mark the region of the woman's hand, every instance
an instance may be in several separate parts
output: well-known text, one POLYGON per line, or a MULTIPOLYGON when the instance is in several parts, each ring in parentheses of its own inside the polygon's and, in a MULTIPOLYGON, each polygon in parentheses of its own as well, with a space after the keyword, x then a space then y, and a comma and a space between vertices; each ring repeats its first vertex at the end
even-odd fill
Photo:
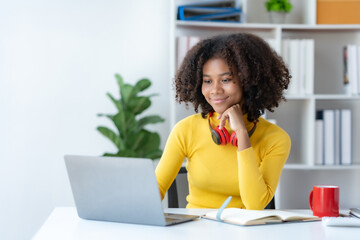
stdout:
POLYGON ((250 147, 251 146, 246 127, 243 118, 243 114, 242 109, 240 104, 237 104, 232 106, 225 111, 217 117, 220 119, 219 129, 223 128, 227 120, 229 123, 230 128, 235 132, 238 140, 238 150, 240 151, 250 147))
POLYGON ((243 113, 240 104, 236 104, 226 110, 224 113, 220 114, 219 113, 218 119, 220 119, 219 129, 220 127, 220 129, 224 127, 227 120, 229 123, 229 125, 232 130, 236 132, 238 130, 244 129, 246 130, 245 124, 243 120, 243 113))

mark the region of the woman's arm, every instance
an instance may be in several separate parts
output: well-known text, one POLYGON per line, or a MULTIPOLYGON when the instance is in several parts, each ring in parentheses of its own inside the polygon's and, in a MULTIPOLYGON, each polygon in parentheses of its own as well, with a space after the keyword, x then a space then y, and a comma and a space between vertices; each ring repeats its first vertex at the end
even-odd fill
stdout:
POLYGON ((280 130, 278 133, 273 133, 272 136, 264 136, 265 142, 261 143, 260 165, 258 165, 253 148, 251 147, 237 153, 238 159, 239 187, 242 200, 247 209, 262 210, 270 202, 274 195, 279 181, 282 170, 290 151, 291 142, 289 136, 284 131, 280 130))
POLYGON ((162 200, 170 187, 172 183, 176 177, 180 169, 185 157, 186 146, 185 141, 181 134, 181 133, 185 132, 184 127, 184 121, 182 121, 175 125, 168 138, 166 145, 159 163, 156 168, 155 172, 158 183, 161 196, 162 200))
MULTIPOLYGON (((231 129, 236 132, 236 134, 238 141, 238 154, 237 152, 238 162, 239 185, 240 195, 242 200, 247 209, 263 209, 273 197, 284 165, 289 154, 291 142, 289 136, 280 128, 271 133, 271 136, 263 136, 256 141, 263 141, 255 143, 261 145, 260 167, 258 164, 254 151, 251 145, 247 130, 242 115, 242 110, 239 103, 231 107, 219 116, 220 120, 220 128, 224 126, 227 120, 231 129)), ((261 129, 258 129, 258 135, 261 129)))

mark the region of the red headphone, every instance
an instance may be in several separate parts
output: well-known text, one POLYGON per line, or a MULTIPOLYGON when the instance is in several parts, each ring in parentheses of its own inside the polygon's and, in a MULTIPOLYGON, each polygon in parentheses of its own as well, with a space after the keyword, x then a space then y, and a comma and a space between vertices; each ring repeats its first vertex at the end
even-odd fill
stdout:
MULTIPOLYGON (((232 145, 237 147, 237 143, 238 141, 236 135, 236 134, 237 133, 233 132, 230 137, 229 134, 225 127, 224 127, 221 129, 219 129, 219 125, 218 127, 217 125, 215 129, 213 129, 210 123, 210 118, 213 112, 209 112, 208 120, 212 138, 215 144, 220 145, 227 145, 230 141, 232 145)), ((254 132, 256 128, 256 122, 254 122, 254 125, 248 134, 249 137, 251 137, 254 132)))

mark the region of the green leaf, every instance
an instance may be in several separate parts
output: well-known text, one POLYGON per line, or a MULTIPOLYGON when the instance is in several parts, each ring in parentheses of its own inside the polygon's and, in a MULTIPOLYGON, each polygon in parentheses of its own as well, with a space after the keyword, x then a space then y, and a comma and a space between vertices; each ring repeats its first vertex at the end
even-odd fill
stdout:
POLYGON ((124 149, 124 144, 122 140, 115 132, 108 128, 107 127, 99 126, 97 129, 98 131, 114 143, 116 147, 120 150, 120 149, 124 149))
POLYGON ((115 78, 116 77, 119 88, 120 94, 120 101, 122 104, 124 109, 125 105, 123 95, 124 82, 122 77, 118 74, 115 74, 115 78))
POLYGON ((150 99, 147 97, 138 97, 131 99, 128 103, 128 109, 136 115, 140 114, 142 112, 149 107, 150 107, 151 103, 150 99))
POLYGON ((132 95, 133 95, 134 87, 129 84, 124 84, 123 89, 122 87, 121 92, 122 100, 124 105, 124 109, 127 109, 127 105, 131 99, 132 95))
POLYGON ((137 122, 133 113, 129 111, 122 111, 124 112, 120 112, 113 116, 110 116, 114 124, 117 128, 119 130, 120 136, 121 137, 124 139, 126 139, 128 135, 128 133, 134 131, 137 127, 137 122))
POLYGON ((115 74, 115 76, 117 80, 119 86, 121 89, 124 83, 123 78, 122 79, 121 75, 117 74, 115 74))
POLYGON ((136 94, 141 91, 143 91, 151 86, 151 81, 148 79, 142 79, 140 80, 136 83, 135 88, 138 92, 136 92, 136 94))
POLYGON ((138 81, 135 86, 131 86, 130 84, 124 84, 122 94, 123 100, 124 98, 124 103, 127 105, 131 99, 136 98, 138 93, 141 91, 145 90, 147 88, 151 85, 151 82, 147 79, 142 79, 138 81))
POLYGON ((119 156, 117 154, 111 153, 104 153, 103 156, 114 157, 119 156))
POLYGON ((138 120, 138 125, 137 130, 138 130, 142 129, 145 125, 150 124, 155 124, 160 122, 164 122, 164 119, 157 115, 153 115, 145 117, 144 117, 138 120))
POLYGON ((163 152, 159 149, 158 149, 154 151, 146 154, 144 156, 145 158, 149 158, 154 160, 157 159, 161 158, 163 152))
POLYGON ((127 140, 126 138, 127 147, 136 152, 143 152, 142 146, 148 141, 149 136, 149 132, 145 130, 142 130, 138 132, 130 135, 129 136, 127 140))
POLYGON ((138 81, 135 86, 133 86, 129 84, 124 84, 122 87, 122 97, 125 105, 128 104, 131 99, 136 98, 138 93, 148 88, 151 84, 150 80, 146 79, 142 79, 138 81))
POLYGON ((117 80, 118 85, 120 90, 120 95, 122 98, 122 94, 121 92, 124 86, 124 82, 122 77, 118 74, 115 74, 115 76, 117 80))
POLYGON ((152 94, 147 96, 145 96, 149 98, 160 95, 158 94, 152 94))
POLYGON ((123 111, 123 106, 120 100, 116 100, 110 93, 107 93, 107 95, 112 101, 115 105, 118 110, 119 111, 123 111))
POLYGON ((134 89, 134 87, 132 85, 128 84, 124 84, 123 78, 118 74, 114 75, 116 76, 120 90, 120 94, 121 98, 120 100, 122 103, 124 109, 126 109, 126 106, 128 101, 131 96, 132 92, 134 89))
POLYGON ((265 6, 267 10, 268 11, 285 12, 290 12, 292 8, 292 4, 287 0, 267 0, 269 1, 265 2, 265 6))
POLYGON ((288 13, 289 12, 292 10, 292 5, 290 3, 286 3, 284 7, 284 11, 288 13))
POLYGON ((135 152, 129 149, 125 149, 120 151, 115 155, 119 156, 128 157, 142 157, 140 156, 135 152))
POLYGON ((144 142, 141 149, 142 149, 145 154, 151 153, 152 152, 158 149, 159 149, 160 143, 160 138, 159 134, 155 132, 151 132, 147 131, 147 135, 146 142, 144 142))

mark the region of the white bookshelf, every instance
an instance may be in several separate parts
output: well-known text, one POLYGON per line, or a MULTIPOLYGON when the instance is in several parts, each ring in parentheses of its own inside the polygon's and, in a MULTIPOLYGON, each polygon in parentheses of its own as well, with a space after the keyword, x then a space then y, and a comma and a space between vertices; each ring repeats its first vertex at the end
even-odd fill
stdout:
MULTIPOLYGON (((360 45, 360 25, 316 25, 316 0, 292 1, 294 8, 288 19, 289 24, 268 24, 267 15, 263 6, 264 1, 256 0, 243 2, 247 12, 246 23, 228 23, 177 21, 176 16, 177 6, 188 3, 201 1, 173 0, 172 4, 173 20, 170 40, 172 49, 170 54, 171 72, 171 79, 175 77, 176 49, 176 39, 180 36, 196 36, 204 38, 224 33, 249 32, 272 41, 275 50, 281 55, 282 39, 313 39, 315 44, 314 51, 314 65, 313 90, 310 94, 294 95, 286 95, 287 101, 281 103, 274 113, 267 112, 266 116, 270 119, 276 119, 277 124, 290 134, 292 141, 292 149, 283 172, 292 171, 307 172, 312 170, 316 172, 323 171, 324 182, 330 178, 334 171, 348 180, 340 183, 346 188, 344 192, 349 192, 356 187, 352 180, 347 178, 355 173, 359 174, 360 164, 360 138, 360 124, 360 99, 360 95, 346 95, 343 83, 343 46, 350 44, 360 45), (347 108, 352 110, 352 157, 353 165, 347 166, 315 166, 315 120, 316 110, 325 108, 347 108)), ((171 105, 172 103, 171 122, 172 126, 181 119, 193 113, 193 111, 185 109, 184 105, 176 104, 172 94, 171 105)), ((297 206, 287 205, 280 201, 283 207, 293 208, 297 206)), ((315 177, 309 184, 318 184, 315 177)), ((286 177, 292 177, 286 174, 282 181, 289 181, 286 177)), ((301 178, 290 181, 301 182, 301 178)), ((360 194, 358 194, 358 202, 360 202, 360 194)))
POLYGON ((360 165, 319 165, 312 166, 303 164, 286 164, 284 167, 284 169, 293 170, 341 170, 360 170, 360 165))

